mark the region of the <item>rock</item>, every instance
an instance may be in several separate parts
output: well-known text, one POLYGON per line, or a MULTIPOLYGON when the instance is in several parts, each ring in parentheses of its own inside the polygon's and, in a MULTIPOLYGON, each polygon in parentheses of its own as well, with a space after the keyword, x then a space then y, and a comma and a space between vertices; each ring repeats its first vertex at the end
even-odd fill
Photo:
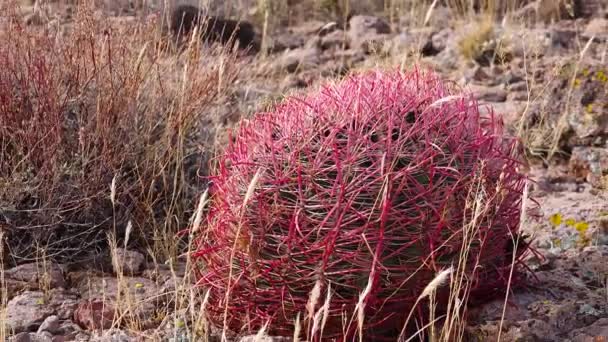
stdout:
POLYGON ((26 291, 10 300, 7 305, 5 326, 14 332, 33 331, 38 329, 41 323, 48 317, 52 315, 57 315, 60 319, 64 319, 72 315, 74 309, 77 303, 77 299, 75 295, 63 289, 54 289, 45 294, 39 291, 26 291))
MULTIPOLYGON (((576 14, 577 17, 590 18, 605 15, 608 8, 606 4, 605 0, 575 0, 575 4, 576 14)), ((550 1, 552 0, 545 0, 550 1)))
POLYGON ((336 22, 329 22, 317 30, 317 35, 321 37, 323 37, 327 35, 340 29, 341 26, 336 22))
POLYGON ((48 332, 52 334, 54 334, 58 332, 59 328, 59 320, 58 316, 54 315, 51 315, 46 318, 42 323, 38 329, 37 333, 40 334, 43 332, 48 332))
POLYGON ((248 336, 240 337, 239 342, 291 342, 293 338, 289 337, 281 337, 264 335, 260 337, 256 335, 250 335, 248 336))
POLYGON ((462 56, 456 48, 449 47, 445 49, 432 59, 431 61, 439 71, 444 72, 460 69, 464 63, 462 56))
POLYGON ((524 91, 519 91, 515 90, 513 91, 509 91, 507 99, 507 101, 524 102, 529 100, 528 92, 524 91))
POLYGON ((28 15, 24 18, 26 25, 39 26, 44 24, 47 22, 43 18, 39 11, 34 12, 28 15))
POLYGON ((322 35, 320 42, 320 46, 322 50, 326 50, 340 48, 344 47, 345 49, 349 49, 349 44, 348 37, 344 31, 340 30, 335 30, 323 36, 322 35))
POLYGON ((304 70, 312 68, 317 66, 320 62, 320 53, 319 49, 315 48, 299 48, 287 52, 280 57, 274 65, 278 71, 285 70, 290 73, 294 73, 299 70, 304 70))
POLYGON ((58 329, 62 332, 61 333, 65 335, 70 334, 74 334, 74 335, 82 331, 81 327, 77 324, 70 320, 66 321, 63 321, 58 329))
POLYGON ((188 37, 197 26, 203 28, 198 32, 201 39, 205 41, 216 42, 223 44, 234 44, 238 43, 238 47, 242 49, 250 49, 254 52, 258 51, 256 31, 251 23, 243 20, 239 21, 217 16, 207 16, 204 11, 200 10, 198 7, 186 4, 180 4, 170 11, 169 19, 169 30, 174 37, 188 37), (202 26, 197 25, 202 22, 206 24, 202 26))
POLYGON ((298 35, 292 34, 286 33, 288 34, 279 34, 272 38, 268 38, 271 40, 268 43, 268 52, 273 54, 282 52, 286 50, 293 50, 305 46, 306 40, 303 35, 298 35))
POLYGON ((349 34, 357 35, 360 36, 368 34, 387 34, 391 33, 391 28, 388 22, 381 18, 373 16, 365 15, 356 15, 351 17, 349 21, 349 34))
POLYGON ((528 89, 528 85, 525 81, 522 81, 518 82, 512 83, 506 86, 509 92, 509 97, 511 96, 511 92, 526 92, 527 94, 528 89))
POLYGON ((608 337, 608 318, 600 318, 591 325, 581 329, 576 330, 571 333, 571 342, 582 342, 593 341, 604 342, 608 337))
POLYGON ((13 297, 21 292, 25 289, 29 289, 30 288, 28 284, 22 281, 15 280, 11 279, 5 279, 5 285, 3 289, 3 291, 0 295, 0 298, 6 298, 9 300, 13 298, 13 297))
POLYGON ((513 127, 519 122, 520 118, 526 107, 525 102, 509 101, 504 102, 490 103, 480 103, 480 115, 487 115, 491 108, 497 117, 501 117, 504 123, 508 127, 513 127))
POLYGON ((507 98, 507 92, 500 86, 491 87, 477 86, 471 86, 474 95, 478 101, 483 102, 505 102, 507 98))
MULTIPOLYGON (((78 335, 82 333, 82 329, 75 323, 72 320, 62 322, 58 330, 58 332, 53 338, 53 342, 83 340, 77 338, 77 334, 78 335)), ((88 337, 86 340, 88 341, 88 337)))
POLYGON ((12 280, 22 282, 23 287, 30 290, 51 289, 60 287, 65 288, 66 284, 63 272, 63 266, 55 263, 29 263, 27 264, 20 265, 6 271, 5 272, 5 276, 8 280, 12 280))
POLYGON ((491 68, 475 65, 474 67, 466 69, 463 74, 464 74, 464 78, 461 82, 465 85, 471 83, 475 84, 477 86, 476 89, 481 89, 478 86, 492 87, 500 84, 500 81, 495 72, 492 72, 491 68))
POLYGON ((422 28, 418 29, 413 29, 406 32, 403 32, 393 37, 390 41, 391 49, 393 54, 398 54, 404 52, 409 52, 420 53, 424 56, 433 56, 439 53, 440 50, 435 49, 432 40, 433 32, 431 28, 422 28))
POLYGON ((567 28, 561 28, 557 27, 552 29, 550 33, 551 43, 551 47, 557 51, 572 50, 575 46, 578 33, 576 30, 569 27, 567 28))
POLYGON ((351 44, 351 47, 355 49, 361 49, 367 53, 380 50, 383 43, 387 40, 387 36, 391 33, 390 25, 383 19, 378 17, 365 15, 355 15, 350 19, 349 24, 348 36, 351 44))
POLYGON ((133 336, 124 331, 117 329, 111 329, 106 331, 101 332, 101 334, 97 335, 91 336, 90 342, 134 342, 138 340, 133 336))
POLYGON ((552 21, 562 19, 576 17, 578 13, 574 13, 574 8, 570 7, 571 8, 567 7, 565 2, 561 1, 549 0, 538 0, 534 3, 536 12, 536 19, 543 22, 548 23, 552 21))
MULTIPOLYGON (((167 280, 172 279, 176 277, 180 279, 185 277, 187 270, 185 261, 177 261, 173 266, 166 264, 156 264, 154 269, 147 269, 143 272, 143 276, 149 279, 156 281, 156 283, 162 283, 167 280)), ((293 75, 288 75, 288 77, 296 77, 293 75)))
POLYGON ((539 128, 546 132, 552 130, 556 133, 554 141, 547 141, 544 146, 539 144, 538 148, 549 148, 548 144, 557 143, 557 147, 568 150, 575 146, 597 146, 604 145, 608 139, 608 111, 606 110, 608 102, 608 69, 598 62, 592 61, 577 62, 576 60, 564 60, 562 56, 559 60, 549 59, 543 62, 542 68, 547 71, 544 75, 540 75, 537 85, 532 91, 531 97, 538 99, 531 103, 528 113, 526 125, 530 128, 539 128), (546 127, 537 127, 542 124, 546 127))
POLYGON ((11 337, 8 341, 11 342, 31 342, 32 340, 30 336, 30 333, 26 332, 21 332, 11 337))
POLYGON ((55 340, 52 334, 48 332, 42 332, 40 333, 30 333, 30 338, 32 342, 56 342, 53 340, 55 340))
POLYGON ((78 341, 89 342, 91 338, 87 333, 82 332, 75 335, 75 341, 78 341))
MULTIPOLYGON (((82 296, 83 300, 79 305, 79 307, 86 317, 101 317, 101 313, 117 310, 123 314, 123 319, 134 319, 146 325, 153 318, 157 303, 164 299, 160 295, 160 288, 156 283, 146 278, 132 277, 113 278, 93 277, 94 278, 83 279, 77 286, 82 296), (89 315, 87 311, 94 313, 89 315)), ((76 321, 79 325, 83 326, 80 321, 76 321)), ((103 323, 101 320, 94 323, 103 323)))
POLYGON ((599 42, 606 42, 608 39, 608 19, 604 18, 593 18, 587 25, 585 29, 582 34, 582 37, 586 39, 590 39, 595 36, 595 40, 599 42))
POLYGON ((281 80, 281 84, 280 88, 282 92, 286 92, 292 89, 300 89, 305 88, 309 86, 308 82, 302 78, 298 76, 291 74, 281 80))
POLYGON ((545 28, 532 28, 530 29, 526 28, 505 36, 507 40, 516 43, 509 44, 509 50, 514 58, 529 58, 529 56, 537 56, 541 57, 547 54, 551 47, 552 41, 552 35, 551 31, 545 28))
POLYGON ((78 295, 70 291, 52 290, 50 294, 50 303, 54 309, 55 314, 62 320, 69 319, 72 317, 73 313, 77 306, 79 297, 78 295))
POLYGON ((74 321, 83 328, 89 330, 108 329, 112 326, 115 316, 115 308, 112 304, 99 299, 93 299, 91 300, 85 300, 79 304, 74 313, 74 321))
POLYGON ((142 254, 136 251, 131 251, 121 248, 117 248, 115 252, 115 256, 116 260, 113 261, 114 272, 117 274, 125 274, 131 276, 135 276, 140 275, 142 271, 144 266, 145 258, 142 254))
POLYGON ((578 138, 583 139, 589 137, 604 136, 608 135, 608 68, 595 66, 583 66, 578 76, 575 81, 573 96, 571 100, 573 106, 568 117, 568 122, 578 138))
POLYGON ((454 35, 454 31, 448 27, 437 32, 432 34, 431 42, 433 50, 440 52, 447 48, 449 45, 450 40, 452 40, 454 35))
POLYGON ((6 320, 4 323, 8 329, 16 333, 36 330, 41 323, 49 316, 53 315, 54 311, 51 305, 49 305, 47 300, 42 292, 34 291, 25 291, 25 292, 15 297, 7 303, 6 312, 6 320))
POLYGON ((596 147, 583 147, 577 146, 572 149, 572 154, 569 163, 569 167, 570 173, 579 179, 587 181, 589 183, 594 187, 601 188, 608 185, 608 149, 596 147))
MULTIPOLYGON (((445 5, 446 1, 440 1, 434 8, 428 22, 426 26, 428 27, 437 28, 445 27, 447 22, 448 23, 453 21, 455 12, 450 8, 445 5)), ((402 28, 407 27, 423 27, 424 13, 420 16, 420 12, 414 13, 415 12, 408 13, 405 11, 401 13, 407 13, 407 14, 400 16, 397 23, 398 27, 402 28)))

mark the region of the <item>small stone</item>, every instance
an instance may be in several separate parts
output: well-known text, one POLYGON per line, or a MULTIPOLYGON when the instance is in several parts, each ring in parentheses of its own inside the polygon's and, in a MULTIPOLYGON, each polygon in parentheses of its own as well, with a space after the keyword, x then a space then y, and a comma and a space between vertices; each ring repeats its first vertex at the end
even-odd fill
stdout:
POLYGON ((42 323, 39 328, 37 332, 39 334, 46 331, 52 334, 56 333, 59 329, 59 320, 58 316, 54 315, 51 315, 46 318, 42 323))
POLYGON ((115 255, 116 260, 113 261, 114 271, 117 274, 123 274, 131 276, 135 276, 141 274, 145 261, 145 257, 140 253, 136 251, 132 251, 121 248, 117 248, 115 255))

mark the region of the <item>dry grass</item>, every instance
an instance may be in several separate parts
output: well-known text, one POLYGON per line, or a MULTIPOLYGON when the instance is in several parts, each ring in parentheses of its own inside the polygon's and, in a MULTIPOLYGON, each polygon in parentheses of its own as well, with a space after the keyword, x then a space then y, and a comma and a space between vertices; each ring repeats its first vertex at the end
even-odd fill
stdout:
MULTIPOLYGON (((176 232, 185 227, 200 182, 197 172, 214 148, 215 132, 222 119, 213 115, 215 107, 228 95, 239 70, 235 55, 218 48, 200 49, 200 42, 193 39, 182 54, 170 54, 162 47, 157 26, 147 22, 124 23, 104 19, 85 6, 79 8, 73 24, 66 31, 50 26, 40 29, 25 26, 16 20, 2 22, 0 37, 3 66, 0 72, 0 157, 2 161, 0 181, 3 185, 0 195, 4 208, 13 262, 36 260, 32 241, 39 241, 53 258, 93 251, 105 242, 104 230, 125 228, 130 220, 133 224, 132 243, 150 249, 162 259, 177 255, 180 247, 173 238, 176 232), (116 191, 109 197, 106 191, 111 183, 116 191)), ((121 239, 124 232, 117 232, 121 239)))

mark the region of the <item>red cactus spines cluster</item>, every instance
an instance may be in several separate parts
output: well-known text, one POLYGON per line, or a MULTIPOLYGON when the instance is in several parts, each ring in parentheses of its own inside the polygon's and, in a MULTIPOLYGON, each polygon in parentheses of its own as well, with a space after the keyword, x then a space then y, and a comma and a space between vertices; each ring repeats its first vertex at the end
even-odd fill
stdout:
MULTIPOLYGON (((219 159, 211 191, 213 198, 205 232, 200 236, 194 258, 202 261, 199 284, 210 289, 209 315, 212 320, 235 331, 253 331, 268 323, 271 332, 291 335, 298 312, 309 331, 313 320, 309 303, 313 289, 320 286, 320 297, 312 308, 317 311, 325 304, 326 290, 331 289, 323 337, 351 336, 358 325, 351 320, 364 289, 365 327, 379 334, 398 333, 417 298, 439 270, 456 265, 466 249, 466 275, 473 295, 483 296, 506 287, 512 265, 509 244, 519 228, 522 193, 525 177, 517 172, 518 156, 514 141, 503 136, 501 122, 492 115, 481 117, 475 99, 450 87, 429 71, 415 70, 407 72, 369 72, 356 75, 304 97, 289 97, 272 112, 260 113, 242 125, 219 159)), ((522 251, 517 250, 516 264, 522 251)))

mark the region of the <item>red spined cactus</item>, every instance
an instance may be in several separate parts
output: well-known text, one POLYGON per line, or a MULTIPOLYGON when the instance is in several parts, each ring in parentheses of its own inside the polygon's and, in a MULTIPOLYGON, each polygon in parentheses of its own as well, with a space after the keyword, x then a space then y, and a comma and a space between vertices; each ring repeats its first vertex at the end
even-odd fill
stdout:
MULTIPOLYGON (((232 141, 219 158, 211 189, 212 200, 205 228, 199 234, 194 258, 201 261, 199 284, 210 289, 208 310, 211 320, 234 331, 255 331, 267 323, 272 334, 293 334, 294 322, 299 312, 305 332, 311 332, 315 313, 320 310, 325 324, 322 336, 350 340, 357 331, 357 304, 363 304, 365 318, 363 325, 368 338, 398 334, 419 296, 439 270, 455 266, 466 256, 462 269, 470 287, 470 295, 479 298, 505 288, 509 280, 517 281, 517 276, 509 276, 514 259, 518 265, 525 249, 518 249, 512 258, 511 242, 518 230, 525 177, 518 172, 518 150, 514 141, 503 136, 501 122, 492 115, 481 117, 475 98, 452 89, 432 72, 417 69, 412 71, 368 72, 353 76, 305 97, 290 97, 271 112, 258 114, 241 125, 232 141)), ((436 295, 440 302, 446 299, 450 286, 443 286, 436 295)))

